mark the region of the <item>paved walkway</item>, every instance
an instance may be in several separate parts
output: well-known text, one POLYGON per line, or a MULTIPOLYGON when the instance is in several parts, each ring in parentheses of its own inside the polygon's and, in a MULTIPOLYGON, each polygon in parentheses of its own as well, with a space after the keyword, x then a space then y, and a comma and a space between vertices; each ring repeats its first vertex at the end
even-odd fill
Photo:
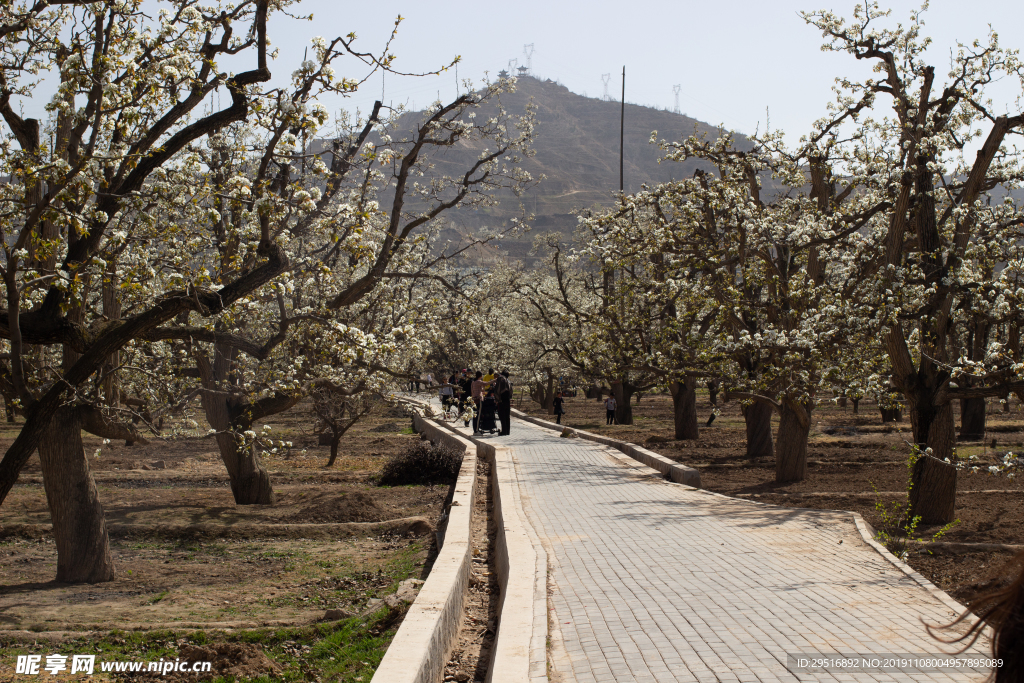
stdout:
MULTIPOLYGON (((547 547, 554 589, 549 604, 563 644, 553 652, 553 680, 599 683, 702 681, 982 681, 984 674, 963 670, 908 673, 877 668, 847 673, 808 672, 787 666, 787 654, 866 654, 919 655, 941 653, 944 649, 927 635, 923 623, 948 623, 954 612, 863 541, 849 514, 775 507, 695 491, 641 473, 646 469, 614 450, 585 440, 560 439, 557 433, 515 419, 511 436, 492 439, 513 448, 529 519, 547 547)), ((985 649, 978 645, 971 653, 985 655, 985 649)))

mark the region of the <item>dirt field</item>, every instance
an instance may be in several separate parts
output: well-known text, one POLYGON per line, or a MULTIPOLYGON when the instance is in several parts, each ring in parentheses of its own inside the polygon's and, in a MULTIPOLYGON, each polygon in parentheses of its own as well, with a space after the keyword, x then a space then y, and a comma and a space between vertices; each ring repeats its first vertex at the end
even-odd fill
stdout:
MULTIPOLYGON (((704 488, 729 495, 748 498, 781 506, 851 510, 861 513, 872 526, 880 524, 874 501, 894 502, 906 499, 908 442, 912 441, 909 420, 883 425, 876 405, 861 401, 858 413, 827 403, 815 410, 809 445, 809 476, 804 482, 776 485, 773 460, 749 462, 745 457, 745 429, 738 402, 718 403, 721 413, 710 427, 703 426, 713 410, 705 391, 698 394, 698 414, 702 433, 698 441, 674 441, 671 398, 663 395, 645 396, 633 406, 634 425, 605 426, 604 406, 598 401, 575 398, 567 399, 563 424, 605 434, 638 444, 700 470, 704 488), (873 495, 872 483, 882 495, 873 495)), ((989 474, 986 468, 1009 450, 1019 454, 1024 446, 1024 423, 1018 402, 1012 401, 1010 414, 1001 412, 998 404, 990 402, 985 441, 959 444, 958 451, 962 456, 976 455, 980 471, 959 473, 956 515, 960 521, 944 536, 943 541, 979 543, 1024 544, 1024 480, 989 474)), ((962 602, 986 586, 1011 555, 1003 552, 976 552, 954 555, 938 553, 916 550, 909 556, 910 565, 962 602)), ((542 417, 546 414, 536 403, 522 401, 522 410, 542 417)), ((918 527, 919 536, 929 540, 937 528, 918 527)))
MULTIPOLYGON (((165 650, 172 658, 187 647, 234 645, 217 658, 238 669, 218 672, 246 678, 273 674, 273 680, 315 680, 330 672, 329 680, 356 680, 373 671, 406 609, 380 603, 403 579, 426 577, 435 549, 432 531, 448 491, 447 485, 378 487, 373 477, 387 457, 416 443, 408 418, 390 408, 367 418, 344 437, 336 467, 324 469, 330 447, 317 445, 308 410, 301 406, 269 421, 271 438, 293 442, 289 452, 265 458, 277 498, 274 506, 235 506, 213 439, 202 436, 188 436, 131 447, 87 437, 87 450, 107 517, 117 574, 116 581, 94 585, 55 584, 56 557, 37 458, 33 458, 0 510, 0 647, 12 656, 0 658, 0 680, 12 680, 14 653, 49 652, 47 642, 56 638, 65 648, 86 650, 118 632, 139 632, 111 650, 150 659, 165 650), (337 652, 324 651, 321 663, 303 651, 332 638, 345 642, 337 652), (329 624, 316 625, 329 609, 339 610, 329 624), (153 635, 163 629, 173 629, 170 641, 153 635), (367 647, 343 655, 357 641, 367 647), (239 639, 260 641, 257 645, 241 647, 239 639)), ((0 425, 0 448, 6 448, 17 432, 5 424, 0 425)), ((201 423, 193 431, 206 432, 201 423)))

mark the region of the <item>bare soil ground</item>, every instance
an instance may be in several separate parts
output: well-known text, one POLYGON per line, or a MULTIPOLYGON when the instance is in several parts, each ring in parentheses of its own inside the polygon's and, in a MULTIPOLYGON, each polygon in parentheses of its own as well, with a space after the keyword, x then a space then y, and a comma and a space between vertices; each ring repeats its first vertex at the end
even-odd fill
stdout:
MULTIPOLYGON (((31 640, 78 642, 86 650, 113 629, 154 633, 156 629, 174 629, 178 639, 190 629, 232 629, 289 628, 299 630, 272 643, 226 646, 236 636, 182 641, 181 646, 222 648, 224 661, 242 668, 218 673, 243 679, 275 673, 269 665, 258 672, 246 663, 263 661, 249 650, 269 652, 280 670, 273 680, 314 680, 333 666, 341 676, 329 680, 357 680, 375 668, 405 609, 385 608, 378 602, 407 577, 425 578, 436 550, 432 532, 449 489, 446 485, 379 487, 373 478, 387 457, 409 448, 419 437, 411 433, 410 420, 391 408, 365 418, 344 437, 336 466, 324 470, 330 447, 318 445, 308 407, 301 405, 270 420, 270 439, 292 442, 292 449, 263 458, 275 486, 276 500, 273 506, 236 506, 214 440, 203 435, 207 425, 200 423, 187 435, 130 447, 85 436, 87 451, 107 517, 117 574, 116 581, 93 585, 55 584, 56 554, 49 529, 50 518, 35 455, 0 510, 0 646, 11 653, 31 640), (358 630, 369 640, 385 639, 343 667, 339 656, 320 672, 287 669, 289 658, 298 663, 304 636, 321 640, 347 629, 350 640, 358 630), (346 620, 324 633, 315 632, 327 609, 338 609, 346 620)), ((16 435, 18 426, 0 423, 0 449, 6 448, 16 435)), ((0 659, 0 682, 13 675, 13 658, 0 659)), ((151 643, 138 651, 155 652, 151 643)))
MULTIPOLYGON (((858 414, 827 402, 815 410, 809 446, 809 474, 806 481, 776 485, 773 460, 750 461, 745 458, 745 432, 739 402, 718 403, 721 413, 710 427, 703 426, 713 411, 705 391, 698 394, 698 414, 701 427, 701 438, 695 441, 674 441, 671 398, 664 395, 647 395, 633 405, 634 424, 606 426, 602 402, 581 397, 567 399, 563 424, 635 443, 700 470, 704 489, 782 506, 857 511, 873 526, 881 524, 875 505, 877 499, 889 503, 904 500, 909 472, 906 463, 912 438, 908 419, 883 425, 877 405, 862 400, 858 414), (875 496, 872 486, 882 494, 875 496)), ((1003 413, 998 403, 990 402, 985 441, 958 444, 960 456, 976 455, 980 471, 959 473, 956 515, 960 521, 941 540, 974 543, 1024 544, 1024 480, 989 474, 986 467, 1010 450, 1019 454, 1024 446, 1024 421, 1019 403, 1012 401, 1010 413, 1003 413)), ((1011 554, 1003 552, 975 552, 953 555, 912 550, 908 563, 959 601, 968 601, 981 589, 989 587, 1011 554)), ((545 418, 546 413, 537 403, 524 400, 520 409, 545 418)), ((929 540, 938 528, 918 527, 919 536, 929 540)))

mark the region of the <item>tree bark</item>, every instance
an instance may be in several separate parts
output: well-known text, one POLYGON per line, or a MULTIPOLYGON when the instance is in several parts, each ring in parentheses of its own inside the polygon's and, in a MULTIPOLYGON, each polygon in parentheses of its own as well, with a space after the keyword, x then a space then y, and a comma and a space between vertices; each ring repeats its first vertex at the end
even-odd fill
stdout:
POLYGON ((902 412, 900 407, 894 408, 880 408, 881 418, 883 423, 896 422, 902 421, 902 412))
POLYGON ((914 441, 923 450, 931 447, 933 456, 941 461, 948 459, 952 460, 954 455, 953 450, 956 440, 955 425, 952 404, 948 403, 936 406, 931 404, 930 397, 925 396, 917 401, 912 401, 910 412, 914 441))
POLYGON ((750 405, 743 408, 743 412, 746 429, 746 457, 750 459, 773 457, 774 453, 771 423, 772 409, 770 405, 760 401, 756 401, 750 405))
POLYGON ((330 457, 326 467, 333 467, 338 455, 339 443, 344 433, 335 430, 330 441, 330 457))
POLYGON ((204 390, 202 400, 203 408, 210 425, 217 430, 216 439, 221 456, 229 475, 235 503, 239 505, 271 505, 274 501, 273 491, 269 474, 263 466, 252 443, 242 444, 243 434, 251 425, 244 420, 232 419, 232 411, 227 399, 204 390))
POLYGON ((717 407, 718 403, 717 398, 720 388, 720 382, 716 380, 712 380, 707 382, 706 386, 709 393, 709 401, 712 406, 717 407))
POLYGON ((673 402, 675 438, 682 440, 694 440, 699 438, 699 431, 696 408, 696 379, 687 376, 683 382, 671 382, 669 387, 673 402))
POLYGON ((811 409, 808 405, 783 400, 781 405, 778 438, 775 448, 776 466, 776 482, 803 481, 807 475, 807 447, 810 425, 811 409))
POLYGON ((909 496, 910 506, 912 515, 921 517, 921 522, 926 525, 946 524, 954 521, 957 474, 956 467, 931 456, 922 454, 915 464, 912 473, 912 485, 909 496))
POLYGON ((81 420, 78 409, 73 407, 61 407, 57 412, 48 429, 41 437, 38 448, 47 499, 52 521, 58 558, 56 581, 67 583, 96 583, 114 580, 115 573, 110 550, 103 509, 98 499, 97 489, 89 468, 81 435, 81 420))
POLYGON ((974 441, 983 440, 986 429, 986 400, 983 396, 978 398, 961 399, 961 418, 960 441, 974 441))
POLYGON ((546 389, 544 397, 543 407, 548 414, 554 414, 554 401, 555 395, 554 376, 551 370, 547 368, 547 378, 546 389))
POLYGON ((615 420, 618 425, 632 425, 633 423, 631 400, 634 392, 633 385, 623 381, 612 382, 612 393, 616 401, 615 420))
POLYGON ((851 398, 851 399, 853 410, 852 409, 853 414, 858 414, 859 412, 859 403, 860 399, 858 398, 851 398))

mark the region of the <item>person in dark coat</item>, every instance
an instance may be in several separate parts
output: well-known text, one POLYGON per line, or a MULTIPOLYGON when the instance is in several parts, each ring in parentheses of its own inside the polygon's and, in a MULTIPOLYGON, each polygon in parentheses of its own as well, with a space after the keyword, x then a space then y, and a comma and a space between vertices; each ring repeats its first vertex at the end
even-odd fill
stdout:
POLYGON ((564 403, 562 391, 557 392, 553 402, 554 412, 556 416, 556 423, 561 425, 561 418, 564 413, 563 403, 564 403))
POLYGON ((501 424, 501 430, 499 435, 509 435, 510 431, 512 391, 512 385, 509 379, 509 373, 506 369, 496 377, 494 386, 498 399, 498 414, 501 424))

